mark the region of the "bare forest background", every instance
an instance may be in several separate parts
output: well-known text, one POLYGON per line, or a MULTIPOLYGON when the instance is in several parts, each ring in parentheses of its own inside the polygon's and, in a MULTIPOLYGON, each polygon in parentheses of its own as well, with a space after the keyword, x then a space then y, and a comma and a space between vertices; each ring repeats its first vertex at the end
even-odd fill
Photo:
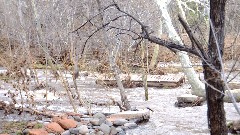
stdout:
MULTIPOLYGON (((54 1, 13 1, 10 0, 6 1, 2 0, 0 10, 0 30, 1 60, 0 62, 1 66, 7 67, 9 71, 13 71, 23 66, 32 67, 38 67, 42 65, 48 65, 47 56, 48 54, 55 64, 59 64, 63 69, 73 65, 73 62, 77 60, 81 70, 88 70, 102 72, 106 72, 110 70, 106 48, 104 44, 104 37, 102 33, 96 33, 88 40, 90 34, 102 25, 99 17, 94 19, 77 32, 72 32, 84 23, 99 12, 97 1, 72 1, 68 0, 54 1), (82 54, 83 47, 87 39, 88 39, 85 50, 82 54)), ((106 33, 111 42, 106 46, 117 47, 118 51, 116 57, 118 66, 120 67, 121 71, 126 73, 131 71, 133 66, 141 66, 141 47, 138 47, 138 41, 134 40, 129 36, 123 35, 116 37, 117 30, 111 31, 110 30, 106 33), (115 45, 117 41, 119 45, 115 45)), ((154 35, 158 35, 161 19, 161 13, 153 0, 147 1, 136 0, 132 1, 123 1, 118 3, 123 6, 123 10, 129 13, 139 19, 151 29, 154 35)), ((227 3, 226 33, 224 61, 238 58, 239 54, 239 16, 239 2, 232 0, 227 3)), ((204 34, 208 31, 204 7, 193 2, 186 2, 187 6, 192 9, 187 11, 186 16, 189 24, 194 31, 207 43, 207 34, 204 34)), ((176 3, 172 1, 168 8, 174 25, 182 39, 186 44, 190 43, 177 17, 179 10, 176 3)), ((175 62, 180 61, 175 57, 174 53, 164 47, 160 47, 158 58, 158 62, 175 62)), ((128 19, 114 22, 113 25, 127 27, 131 25, 136 32, 140 32, 139 27, 135 24, 130 24, 128 19)), ((119 14, 117 11, 112 10, 104 13, 104 21, 107 22, 119 14)), ((149 65, 153 54, 154 44, 145 42, 149 49, 148 55, 149 65)), ((163 34, 160 38, 167 39, 167 30, 163 27, 163 34)), ((107 0, 101 3, 103 7, 108 5, 112 2, 107 0)), ((193 61, 197 62, 198 58, 190 57, 193 61)), ((146 62, 146 58, 143 58, 144 62, 146 62)))
MULTIPOLYGON (((147 81, 147 74, 160 75, 183 72, 187 76, 188 82, 191 86, 192 94, 205 98, 208 106, 208 123, 211 134, 227 134, 223 97, 226 96, 230 97, 236 110, 240 113, 233 95, 225 95, 225 89, 229 91, 228 83, 239 75, 240 37, 240 1, 236 0, 209 0, 132 0, 124 0, 120 1, 108 0, 0 0, 0 66, 8 71, 0 74, 0 79, 6 82, 11 82, 16 91, 20 91, 22 110, 24 106, 22 91, 26 93, 27 97, 27 101, 34 101, 33 97, 28 95, 31 88, 30 83, 35 82, 35 88, 46 88, 49 80, 47 76, 45 82, 38 79, 38 73, 37 69, 44 69, 52 74, 57 81, 60 81, 65 89, 71 105, 76 113, 77 108, 73 101, 77 98, 79 106, 84 106, 91 114, 91 108, 86 98, 82 98, 81 88, 78 88, 77 81, 80 71, 86 71, 90 73, 102 73, 114 76, 118 87, 120 91, 121 103, 116 102, 121 111, 133 110, 129 102, 119 75, 122 74, 138 73, 142 75, 143 83, 147 81), (223 69, 228 68, 230 73, 238 71, 232 79, 226 77, 223 69), (67 72, 71 74, 72 79, 75 91, 71 90, 69 81, 66 76, 67 72), (175 64, 181 63, 183 67, 165 67, 160 65, 168 63, 175 64), (201 81, 192 68, 199 73, 204 73, 204 79, 201 81), (188 54, 193 65, 188 61, 188 54), (218 19, 223 17, 223 21, 218 19), (222 65, 222 59, 225 65, 222 65), (216 7, 212 6, 216 3, 216 7), (187 30, 191 27, 191 31, 187 30)), ((145 91, 145 100, 148 100, 148 91, 147 84, 142 84, 145 91)), ((14 105, 17 103, 14 93, 11 98, 14 105)), ((51 90, 46 89, 46 95, 43 96, 47 99, 47 93, 51 90)), ((116 99, 111 99, 114 104, 116 99)))

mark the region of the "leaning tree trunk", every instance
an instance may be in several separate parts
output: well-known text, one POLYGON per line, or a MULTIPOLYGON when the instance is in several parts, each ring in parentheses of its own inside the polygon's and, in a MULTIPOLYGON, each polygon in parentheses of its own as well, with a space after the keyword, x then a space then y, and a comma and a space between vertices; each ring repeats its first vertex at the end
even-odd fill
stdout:
POLYGON ((224 41, 224 26, 225 12, 225 8, 226 0, 210 0, 210 19, 212 23, 212 25, 210 29, 209 40, 208 52, 210 59, 211 60, 207 61, 213 65, 208 64, 204 62, 203 64, 204 72, 205 79, 207 83, 206 86, 206 94, 208 109, 207 114, 208 112, 208 127, 209 125, 211 135, 227 135, 227 131, 225 114, 224 107, 223 94, 222 96, 221 92, 224 92, 224 81, 223 83, 222 79, 221 70, 222 72, 221 56, 223 55, 224 41), (215 69, 212 68, 214 67, 215 69))
MULTIPOLYGON (((180 51, 182 52, 178 52, 177 54, 180 60, 181 64, 183 68, 183 71, 187 78, 192 88, 192 94, 204 97, 205 95, 204 89, 205 89, 204 85, 200 80, 194 69, 187 53, 180 51)), ((171 0, 155 0, 159 7, 162 13, 164 23, 166 24, 166 27, 169 33, 169 37, 173 40, 177 42, 182 45, 183 45, 183 43, 180 37, 177 32, 174 28, 171 18, 166 7, 167 7, 171 0)))

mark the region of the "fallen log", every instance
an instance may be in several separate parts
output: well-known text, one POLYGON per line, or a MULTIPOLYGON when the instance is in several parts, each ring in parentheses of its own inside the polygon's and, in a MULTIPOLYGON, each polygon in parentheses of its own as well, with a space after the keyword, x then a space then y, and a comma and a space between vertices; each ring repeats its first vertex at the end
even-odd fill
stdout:
MULTIPOLYGON (((170 74, 168 75, 147 75, 147 86, 150 87, 178 87, 184 82, 184 78, 185 79, 183 74, 170 74)), ((125 74, 121 74, 120 77, 121 81, 122 81, 125 88, 137 87, 141 87, 143 83, 142 75, 138 74, 128 74, 130 75, 125 74)), ((111 86, 116 87, 117 82, 116 81, 113 77, 105 75, 99 75, 97 81, 96 79, 96 84, 111 86)))
POLYGON ((119 119, 125 119, 130 121, 133 120, 137 122, 138 123, 145 122, 143 121, 148 121, 150 118, 150 111, 148 110, 141 110, 139 111, 127 111, 121 112, 108 116, 107 120, 111 121, 112 122, 119 119))

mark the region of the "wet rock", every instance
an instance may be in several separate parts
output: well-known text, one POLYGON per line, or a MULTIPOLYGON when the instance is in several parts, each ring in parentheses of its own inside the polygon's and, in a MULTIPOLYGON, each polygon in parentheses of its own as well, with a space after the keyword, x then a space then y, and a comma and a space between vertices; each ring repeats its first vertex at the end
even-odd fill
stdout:
POLYGON ((118 132, 120 132, 124 130, 120 127, 117 127, 116 130, 118 132))
POLYGON ((29 134, 29 130, 31 129, 24 129, 22 133, 24 134, 22 135, 28 135, 29 134))
POLYGON ((99 126, 101 124, 100 119, 96 118, 94 118, 90 120, 90 123, 94 125, 95 126, 99 126))
POLYGON ((62 119, 57 122, 63 129, 67 129, 74 128, 77 126, 77 122, 71 119, 62 119))
POLYGON ((70 131, 69 130, 67 130, 65 131, 60 135, 71 135, 70 131))
POLYGON ((120 127, 118 127, 116 128, 117 132, 117 135, 125 135, 126 134, 124 130, 120 127))
POLYGON ((79 134, 79 128, 70 128, 69 130, 71 134, 79 134))
POLYGON ((54 122, 50 123, 45 126, 46 130, 50 133, 60 133, 64 132, 64 130, 58 123, 54 122))
POLYGON ((235 120, 237 121, 233 121, 227 124, 228 129, 230 133, 237 134, 239 131, 240 133, 240 120, 235 120))
POLYGON ((199 97, 195 95, 189 94, 186 94, 182 95, 178 97, 177 98, 177 102, 175 104, 176 107, 188 107, 197 106, 201 106, 202 104, 205 100, 203 97, 199 97))
POLYGON ((85 125, 83 125, 79 127, 79 132, 80 134, 84 134, 89 133, 89 130, 87 126, 85 125))
POLYGON ((93 118, 95 118, 99 119, 100 125, 105 122, 106 118, 107 117, 103 114, 101 113, 97 113, 93 115, 93 118))
POLYGON ((111 131, 111 128, 107 125, 103 123, 102 123, 99 128, 105 135, 109 135, 111 131))
POLYGON ((128 122, 128 120, 124 119, 118 119, 114 121, 113 120, 113 125, 117 126, 121 126, 128 122))
POLYGON ((124 126, 129 129, 132 129, 137 127, 138 125, 136 123, 132 122, 130 123, 125 123, 124 126))
POLYGON ((46 130, 42 129, 30 129, 28 133, 28 135, 48 135, 48 132, 46 130))
POLYGON ((199 101, 197 102, 202 102, 205 100, 203 99, 205 98, 194 95, 190 94, 185 94, 183 95, 182 95, 178 97, 177 96, 177 101, 180 102, 191 103, 196 102, 199 101))
POLYGON ((112 126, 111 129, 110 134, 112 135, 116 135, 118 133, 116 128, 112 126))
POLYGON ((80 122, 81 122, 81 117, 79 116, 71 116, 73 117, 75 121, 80 122))

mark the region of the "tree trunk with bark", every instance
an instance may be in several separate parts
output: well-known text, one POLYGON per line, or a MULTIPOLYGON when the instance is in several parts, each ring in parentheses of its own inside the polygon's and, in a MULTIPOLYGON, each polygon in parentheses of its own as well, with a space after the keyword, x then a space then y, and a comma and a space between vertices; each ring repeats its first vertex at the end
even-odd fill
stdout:
POLYGON ((212 24, 209 35, 209 43, 208 50, 209 60, 208 62, 212 64, 211 65, 206 63, 206 62, 203 62, 204 74, 205 79, 207 83, 206 86, 206 96, 208 108, 207 115, 208 113, 208 124, 210 131, 211 135, 227 135, 226 119, 225 116, 223 96, 224 90, 224 83, 222 79, 221 70, 222 72, 221 56, 223 55, 224 41, 224 28, 225 12, 225 8, 226 0, 211 0, 210 3, 210 19, 212 23, 212 24))
MULTIPOLYGON (((129 102, 126 94, 125 91, 123 84, 120 78, 120 77, 119 73, 120 75, 119 69, 116 63, 116 59, 115 59, 114 55, 116 56, 118 52, 117 49, 114 53, 114 49, 110 46, 107 45, 109 45, 108 40, 107 34, 105 28, 102 32, 104 36, 104 38, 103 42, 107 49, 107 50, 109 57, 109 62, 114 74, 114 76, 117 82, 117 85, 120 91, 121 100, 122 104, 117 103, 119 104, 118 105, 121 111, 124 110, 124 111, 131 110, 131 106, 129 102)), ((104 20, 102 11, 101 2, 100 0, 96 0, 98 6, 98 10, 100 14, 101 12, 100 16, 101 24, 104 25, 104 20)))

